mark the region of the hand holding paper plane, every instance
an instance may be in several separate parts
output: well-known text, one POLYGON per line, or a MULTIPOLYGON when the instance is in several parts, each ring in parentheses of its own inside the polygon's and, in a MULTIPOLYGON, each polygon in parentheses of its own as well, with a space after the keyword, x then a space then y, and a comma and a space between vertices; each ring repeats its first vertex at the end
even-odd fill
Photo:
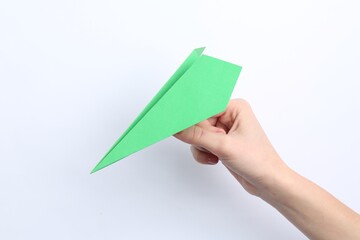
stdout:
POLYGON ((205 48, 197 48, 191 53, 145 108, 123 134, 116 142, 92 171, 92 173, 120 160, 127 156, 177 133, 187 128, 219 113, 225 110, 230 98, 236 82, 242 67, 202 54, 205 48))

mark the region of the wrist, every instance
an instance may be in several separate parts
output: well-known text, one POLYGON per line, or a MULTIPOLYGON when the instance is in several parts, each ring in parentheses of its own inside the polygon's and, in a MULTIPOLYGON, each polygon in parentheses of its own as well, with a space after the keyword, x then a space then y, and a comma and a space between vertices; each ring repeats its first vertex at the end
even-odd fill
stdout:
POLYGON ((259 193, 258 197, 259 197, 270 204, 273 205, 280 203, 289 196, 287 196, 294 185, 295 180, 297 174, 284 163, 281 161, 273 168, 275 169, 272 173, 267 176, 259 188, 259 193))

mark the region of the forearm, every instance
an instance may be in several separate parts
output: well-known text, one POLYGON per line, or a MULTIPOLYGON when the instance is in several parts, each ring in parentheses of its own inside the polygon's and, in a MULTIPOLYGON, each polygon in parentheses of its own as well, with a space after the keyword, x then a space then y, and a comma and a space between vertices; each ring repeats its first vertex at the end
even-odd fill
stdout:
POLYGON ((360 239, 360 216, 339 201, 330 194, 315 184, 285 166, 278 175, 273 177, 264 188, 260 197, 273 206, 280 212, 300 230, 311 239, 324 239, 328 240, 335 239, 360 239))

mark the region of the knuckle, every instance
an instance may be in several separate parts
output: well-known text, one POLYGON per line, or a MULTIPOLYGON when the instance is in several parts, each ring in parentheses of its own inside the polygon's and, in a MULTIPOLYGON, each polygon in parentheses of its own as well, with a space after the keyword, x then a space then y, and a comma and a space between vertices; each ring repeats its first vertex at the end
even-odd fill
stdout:
POLYGON ((202 137, 204 132, 203 132, 202 128, 199 127, 195 125, 192 129, 192 133, 191 138, 194 142, 198 142, 202 137))
POLYGON ((243 99, 239 98, 241 99, 237 99, 235 100, 237 105, 241 108, 244 109, 248 109, 252 108, 250 106, 250 104, 247 100, 243 99))

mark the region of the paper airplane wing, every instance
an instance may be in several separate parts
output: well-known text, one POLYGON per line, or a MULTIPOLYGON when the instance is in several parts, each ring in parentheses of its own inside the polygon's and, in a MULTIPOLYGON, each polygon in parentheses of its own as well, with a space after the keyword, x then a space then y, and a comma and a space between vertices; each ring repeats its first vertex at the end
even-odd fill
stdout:
POLYGON ((242 67, 206 55, 202 55, 203 48, 194 50, 169 80, 160 90, 156 96, 151 101, 92 171, 95 172, 129 155, 155 143, 204 120, 225 110, 242 67))

